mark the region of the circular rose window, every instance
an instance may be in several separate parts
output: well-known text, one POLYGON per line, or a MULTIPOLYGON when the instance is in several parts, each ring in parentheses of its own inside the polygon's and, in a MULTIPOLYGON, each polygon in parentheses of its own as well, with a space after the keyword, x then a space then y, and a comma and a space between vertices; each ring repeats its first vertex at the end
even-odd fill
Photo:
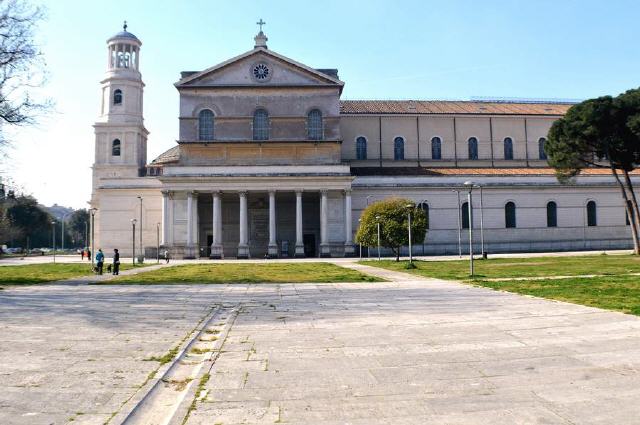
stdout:
POLYGON ((252 72, 255 79, 259 81, 265 81, 269 78, 270 74, 270 70, 266 63, 260 63, 256 65, 255 65, 252 72))

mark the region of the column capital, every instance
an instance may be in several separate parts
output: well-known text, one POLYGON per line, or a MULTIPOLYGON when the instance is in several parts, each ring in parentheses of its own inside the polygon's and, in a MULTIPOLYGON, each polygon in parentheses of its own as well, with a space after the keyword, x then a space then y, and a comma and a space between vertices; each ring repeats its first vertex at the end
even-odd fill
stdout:
POLYGON ((241 190, 237 192, 239 196, 244 197, 248 196, 247 195, 247 192, 249 191, 246 190, 241 190))
POLYGON ((343 190, 344 194, 347 195, 351 195, 352 191, 352 189, 351 188, 347 188, 343 190))
POLYGON ((295 189, 294 191, 296 195, 301 195, 304 191, 304 190, 300 188, 301 189, 295 189))
POLYGON ((269 189, 268 191, 269 195, 274 194, 278 191, 275 189, 269 189))
POLYGON ((329 191, 328 189, 320 189, 319 192, 323 195, 327 195, 329 191))

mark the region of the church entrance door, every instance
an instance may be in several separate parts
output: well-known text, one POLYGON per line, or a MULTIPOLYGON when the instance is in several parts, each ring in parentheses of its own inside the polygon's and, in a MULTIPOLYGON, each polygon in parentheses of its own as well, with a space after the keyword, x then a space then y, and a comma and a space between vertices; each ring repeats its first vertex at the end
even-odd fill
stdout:
POLYGON ((305 257, 316 257, 316 239, 315 234, 304 234, 303 237, 304 251, 305 257))

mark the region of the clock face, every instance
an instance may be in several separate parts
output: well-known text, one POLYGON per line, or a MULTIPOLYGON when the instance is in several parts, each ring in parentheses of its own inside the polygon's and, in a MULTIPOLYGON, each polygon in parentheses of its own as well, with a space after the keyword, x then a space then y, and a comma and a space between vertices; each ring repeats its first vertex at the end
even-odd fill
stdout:
POLYGON ((257 63, 259 64, 255 65, 252 71, 253 76, 256 80, 261 81, 266 81, 269 77, 271 72, 267 64, 263 63, 257 63))

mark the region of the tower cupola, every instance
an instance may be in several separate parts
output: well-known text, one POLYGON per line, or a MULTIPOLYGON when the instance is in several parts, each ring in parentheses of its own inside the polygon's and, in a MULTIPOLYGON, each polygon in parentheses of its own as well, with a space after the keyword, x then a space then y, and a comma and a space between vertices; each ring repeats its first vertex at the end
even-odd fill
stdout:
POLYGON ((133 34, 127 31, 128 24, 124 20, 123 31, 119 32, 107 40, 108 48, 108 71, 139 71, 139 61, 140 49, 142 42, 133 34))

